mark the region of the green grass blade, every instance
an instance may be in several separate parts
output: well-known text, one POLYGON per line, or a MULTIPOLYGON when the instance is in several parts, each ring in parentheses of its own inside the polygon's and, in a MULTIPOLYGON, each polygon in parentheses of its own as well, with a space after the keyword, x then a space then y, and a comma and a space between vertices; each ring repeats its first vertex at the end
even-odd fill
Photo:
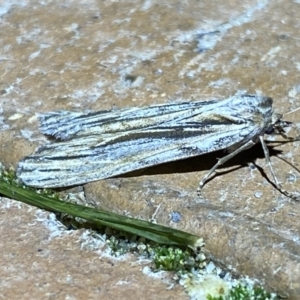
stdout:
POLYGON ((18 185, 12 180, 8 183, 4 179, 0 177, 0 194, 9 198, 20 201, 33 206, 53 212, 60 213, 64 213, 75 217, 79 217, 98 226, 101 225, 107 226, 118 230, 131 233, 159 243, 168 245, 187 246, 197 250, 203 245, 203 241, 200 237, 181 231, 149 222, 128 217, 105 211, 95 208, 88 207, 64 201, 45 195, 37 193, 34 189, 22 187, 18 185))

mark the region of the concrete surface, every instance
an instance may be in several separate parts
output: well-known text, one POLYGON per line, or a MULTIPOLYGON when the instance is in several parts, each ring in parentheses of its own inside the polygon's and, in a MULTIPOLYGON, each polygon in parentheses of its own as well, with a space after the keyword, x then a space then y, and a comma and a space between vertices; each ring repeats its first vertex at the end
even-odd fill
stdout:
MULTIPOLYGON (((257 93, 273 97, 276 111, 286 113, 300 106, 300 76, 299 1, 225 1, 127 1, 0 1, 0 160, 7 166, 15 166, 21 158, 31 153, 47 140, 39 132, 35 113, 63 109, 78 111, 140 106, 183 100, 225 98, 238 92, 257 93), (198 35, 206 32, 213 32, 208 35, 198 35)), ((151 168, 125 176, 91 183, 84 186, 86 197, 103 208, 149 220, 157 205, 161 205, 156 218, 157 222, 201 235, 205 239, 207 247, 217 260, 245 275, 260 279, 271 290, 289 294, 290 299, 296 299, 300 292, 300 204, 280 194, 266 179, 270 177, 260 144, 248 151, 242 153, 219 170, 217 176, 207 183, 203 190, 203 199, 196 198, 196 190, 199 180, 223 153, 219 152, 151 168), (170 213, 179 211, 183 219, 177 223, 171 222, 170 213)), ((103 258, 95 249, 81 250, 80 232, 62 233, 59 237, 53 236, 47 220, 51 215, 3 198, 1 208, 0 294, 5 298, 16 299, 21 297, 35 299, 47 298, 66 299, 115 299, 139 297, 145 299, 187 299, 180 287, 167 290, 168 285, 160 279, 150 279, 141 274, 141 266, 131 257, 121 262, 103 258), (120 280, 127 284, 116 284, 120 280)), ((278 145, 271 149, 271 159, 276 173, 286 189, 292 192, 300 189, 299 173, 285 162, 276 157, 281 156, 299 168, 299 142, 278 145)), ((288 121, 299 122, 299 112, 285 116, 288 121)), ((299 134, 297 124, 288 134, 295 136, 299 134)))

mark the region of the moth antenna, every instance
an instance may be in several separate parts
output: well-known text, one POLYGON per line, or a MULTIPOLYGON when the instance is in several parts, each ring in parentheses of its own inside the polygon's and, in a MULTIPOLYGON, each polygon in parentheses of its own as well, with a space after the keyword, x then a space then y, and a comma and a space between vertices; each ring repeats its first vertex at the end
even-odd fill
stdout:
POLYGON ((293 113, 299 110, 300 108, 300 107, 299 107, 295 109, 283 114, 283 116, 285 116, 289 114, 293 113))

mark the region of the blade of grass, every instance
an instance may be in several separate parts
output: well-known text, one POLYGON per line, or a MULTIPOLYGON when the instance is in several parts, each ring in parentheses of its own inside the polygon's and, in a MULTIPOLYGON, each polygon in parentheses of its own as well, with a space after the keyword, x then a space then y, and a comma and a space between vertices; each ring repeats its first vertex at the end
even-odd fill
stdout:
POLYGON ((7 182, 2 178, 0 176, 0 194, 6 197, 23 202, 30 205, 53 212, 65 213, 75 217, 79 217, 88 221, 96 225, 103 225, 122 231, 137 235, 161 244, 183 246, 188 246, 198 251, 204 244, 202 238, 182 231, 159 225, 153 223, 124 216, 94 208, 84 206, 64 201, 45 195, 37 193, 34 189, 20 186, 13 181, 7 182))

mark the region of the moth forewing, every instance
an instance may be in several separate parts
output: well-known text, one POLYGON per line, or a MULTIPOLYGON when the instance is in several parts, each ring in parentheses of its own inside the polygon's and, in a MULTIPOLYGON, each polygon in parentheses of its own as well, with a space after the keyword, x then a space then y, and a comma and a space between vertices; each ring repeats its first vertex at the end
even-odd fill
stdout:
MULTIPOLYGON (((229 150, 230 153, 219 160, 201 181, 198 190, 202 188, 206 181, 218 167, 240 152, 251 147, 262 138, 265 132, 274 127, 279 126, 280 119, 279 115, 273 113, 272 99, 268 97, 245 95, 240 95, 221 100, 186 102, 157 105, 140 108, 131 108, 118 110, 87 113, 77 113, 61 111, 48 113, 40 116, 41 128, 42 133, 52 136, 57 140, 41 147, 32 155, 24 158, 19 164, 17 170, 18 177, 27 185, 38 187, 62 187, 76 185, 120 175, 132 171, 168 162, 200 155, 219 150, 229 150)), ((278 181, 274 179, 277 187, 279 187, 278 181)), ((269 160, 266 150, 266 159, 269 160)))

